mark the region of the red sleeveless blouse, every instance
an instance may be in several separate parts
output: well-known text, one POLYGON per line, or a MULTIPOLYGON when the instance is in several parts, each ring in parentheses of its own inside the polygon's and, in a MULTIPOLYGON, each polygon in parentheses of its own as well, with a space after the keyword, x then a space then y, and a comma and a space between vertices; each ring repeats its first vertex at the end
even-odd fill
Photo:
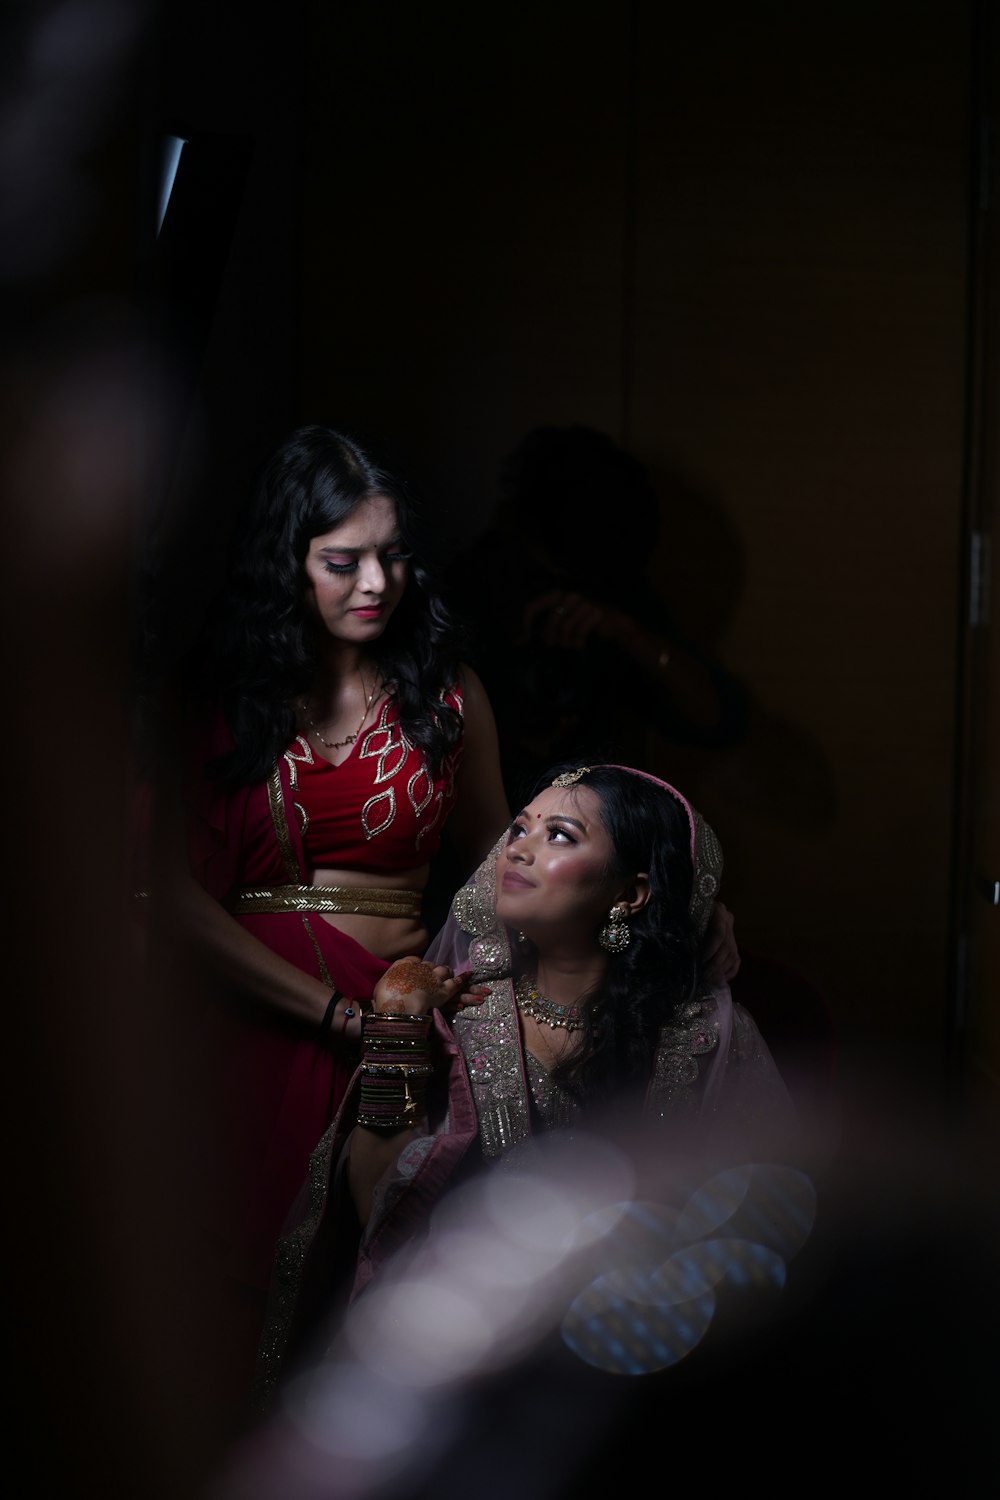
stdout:
MULTIPOLYGON (((383 703, 375 725, 359 737, 345 761, 335 766, 316 754, 306 738, 299 735, 284 753, 290 772, 294 803, 308 864, 313 868, 341 868, 375 873, 408 871, 427 863, 439 849, 443 825, 456 800, 455 780, 463 749, 461 737, 443 761, 437 775, 433 775, 423 751, 413 746, 402 732, 396 703, 391 697, 383 703)), ((444 694, 442 700, 461 713, 463 698, 457 685, 444 694)))

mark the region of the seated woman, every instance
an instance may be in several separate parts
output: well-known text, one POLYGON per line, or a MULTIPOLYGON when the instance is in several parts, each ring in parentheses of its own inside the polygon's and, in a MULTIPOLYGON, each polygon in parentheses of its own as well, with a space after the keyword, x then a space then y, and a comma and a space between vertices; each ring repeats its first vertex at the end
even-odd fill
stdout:
POLYGON ((375 987, 373 1009, 364 1019, 363 1060, 337 1119, 312 1155, 308 1182, 279 1251, 259 1375, 262 1398, 313 1331, 332 1296, 357 1296, 390 1257, 419 1233, 442 1194, 468 1173, 500 1159, 538 1132, 614 1118, 668 1133, 669 1141, 792 1124, 793 1112, 784 1084, 751 1017, 733 1003, 724 981, 709 987, 700 976, 699 951, 719 885, 723 858, 713 831, 677 790, 645 773, 611 764, 553 771, 452 903, 451 917, 423 960, 395 962, 375 987))

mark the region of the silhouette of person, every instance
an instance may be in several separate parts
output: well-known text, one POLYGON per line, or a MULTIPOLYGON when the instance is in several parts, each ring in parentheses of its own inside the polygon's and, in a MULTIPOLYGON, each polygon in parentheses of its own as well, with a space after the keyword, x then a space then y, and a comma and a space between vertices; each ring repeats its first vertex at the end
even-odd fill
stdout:
POLYGON ((650 731, 681 744, 708 749, 738 744, 745 733, 749 697, 741 682, 688 636, 649 577, 648 565, 660 531, 660 502, 644 465, 606 435, 585 425, 538 427, 523 438, 500 471, 501 499, 492 522, 452 564, 448 593, 472 627, 471 653, 491 697, 498 724, 504 782, 513 807, 544 762, 590 753, 646 764, 650 731))
MULTIPOLYGON (((529 430, 500 468, 500 501, 489 525, 451 564, 446 591, 472 631, 466 652, 481 676, 496 715, 503 782, 512 809, 522 807, 540 765, 563 759, 624 762, 690 786, 735 841, 753 849, 752 821, 779 824, 805 836, 828 825, 837 804, 828 758, 807 733, 765 706, 719 658, 713 643, 734 607, 742 582, 742 550, 718 506, 673 472, 654 479, 644 464, 601 431, 577 424, 529 430), (664 573, 695 626, 691 631, 665 596, 664 573), (657 552, 669 512, 671 550, 657 552)), ((821 993, 774 957, 741 947, 741 966, 733 990, 754 1014, 801 1099, 831 1086, 835 1064, 834 1028, 821 993)))

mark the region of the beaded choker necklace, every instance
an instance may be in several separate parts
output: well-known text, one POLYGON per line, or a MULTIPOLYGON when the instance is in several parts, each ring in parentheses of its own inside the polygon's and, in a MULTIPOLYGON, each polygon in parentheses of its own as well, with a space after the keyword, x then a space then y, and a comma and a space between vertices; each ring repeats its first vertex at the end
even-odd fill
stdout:
POLYGON ((515 994, 519 1010, 539 1022, 554 1028, 564 1028, 570 1032, 584 1028, 584 1024, 578 1005, 569 1006, 555 1003, 544 996, 525 974, 516 981, 515 994))

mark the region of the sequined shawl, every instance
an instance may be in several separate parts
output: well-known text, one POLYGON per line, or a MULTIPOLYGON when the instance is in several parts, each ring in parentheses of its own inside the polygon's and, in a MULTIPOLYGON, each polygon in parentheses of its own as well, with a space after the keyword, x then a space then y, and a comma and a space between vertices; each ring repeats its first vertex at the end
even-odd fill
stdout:
MULTIPOLYGON (((495 913, 495 865, 508 836, 504 833, 473 877, 455 895, 448 920, 426 955, 458 972, 471 969, 488 992, 487 1001, 448 1022, 434 1012, 439 1051, 440 1100, 431 1132, 408 1142, 376 1192, 373 1210, 360 1242, 349 1296, 358 1296, 380 1268, 419 1234, 433 1208, 464 1168, 517 1160, 516 1148, 529 1140, 533 1125, 530 1090, 514 994, 511 937, 495 913)), ((689 1129, 706 1151, 717 1140, 738 1153, 760 1129, 785 1135, 794 1125, 794 1111, 779 1072, 751 1016, 733 1001, 726 984, 701 989, 661 1031, 644 1105, 645 1124, 654 1133, 669 1131, 671 1143, 689 1129)), ((315 1149, 297 1207, 278 1246, 268 1320, 258 1368, 258 1403, 264 1406, 290 1353, 331 1292, 333 1254, 343 1265, 343 1243, 351 1217, 336 1176, 354 1120, 358 1074, 336 1120, 315 1149)), ((705 929, 722 870, 722 852, 710 827, 684 802, 690 821, 695 876, 691 910, 700 933, 705 929)))
MULTIPOLYGON (((499 1157, 531 1134, 530 1092, 513 984, 515 962, 508 931, 495 913, 496 864, 507 838, 504 834, 472 878, 454 897, 449 919, 429 949, 427 958, 456 970, 473 969, 476 980, 488 990, 488 1000, 454 1019, 453 1029, 466 1063, 477 1115, 480 1149, 487 1160, 499 1157)), ((661 1030, 644 1104, 646 1122, 705 1124, 723 1120, 729 1129, 787 1114, 791 1107, 783 1081, 751 1016, 733 1001, 727 984, 703 986, 661 1030)), ((699 936, 703 937, 720 883, 723 862, 721 846, 710 826, 674 789, 659 783, 679 799, 688 814, 694 872, 691 912, 699 936)))

